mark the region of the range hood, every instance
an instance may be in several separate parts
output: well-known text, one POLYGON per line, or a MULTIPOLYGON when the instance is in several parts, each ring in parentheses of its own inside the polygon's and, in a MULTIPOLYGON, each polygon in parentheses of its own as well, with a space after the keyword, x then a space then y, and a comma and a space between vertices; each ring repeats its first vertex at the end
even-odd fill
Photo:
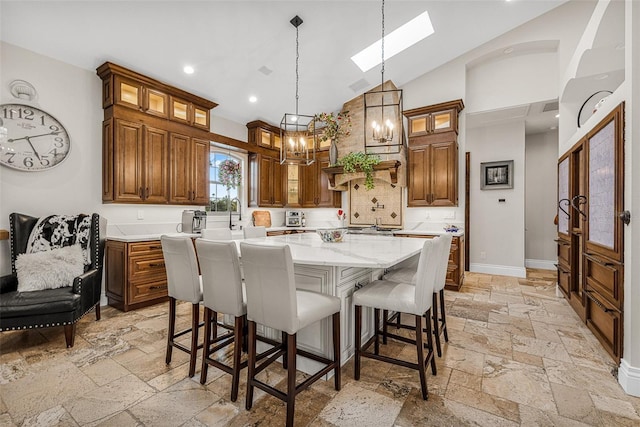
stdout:
MULTIPOLYGON (((328 175, 329 179, 330 187, 337 190, 344 186, 346 191, 346 184, 353 179, 365 178, 364 172, 349 173, 345 173, 343 166, 332 166, 330 167, 322 168, 322 171, 328 175)), ((378 179, 393 184, 398 184, 398 170, 401 165, 401 162, 397 160, 388 160, 386 161, 382 161, 374 167, 373 179, 378 179)))

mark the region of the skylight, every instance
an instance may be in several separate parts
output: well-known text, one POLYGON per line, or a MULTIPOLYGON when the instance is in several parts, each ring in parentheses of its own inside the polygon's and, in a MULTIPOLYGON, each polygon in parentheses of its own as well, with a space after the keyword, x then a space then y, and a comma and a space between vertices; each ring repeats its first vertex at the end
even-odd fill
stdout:
MULTIPOLYGON (((427 10, 410 21, 406 23, 389 34, 385 36, 385 44, 384 48, 385 60, 390 58, 429 36, 435 32, 427 10)), ((364 73, 381 63, 381 39, 380 39, 350 58, 364 73)))

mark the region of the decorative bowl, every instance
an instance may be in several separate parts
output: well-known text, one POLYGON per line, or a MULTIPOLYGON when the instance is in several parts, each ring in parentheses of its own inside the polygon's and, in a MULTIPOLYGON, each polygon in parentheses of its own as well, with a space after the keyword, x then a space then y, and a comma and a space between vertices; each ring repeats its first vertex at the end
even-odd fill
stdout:
POLYGON ((336 243, 342 241, 344 235, 346 234, 347 230, 346 228, 332 228, 330 229, 318 229, 316 232, 321 238, 323 242, 336 243))

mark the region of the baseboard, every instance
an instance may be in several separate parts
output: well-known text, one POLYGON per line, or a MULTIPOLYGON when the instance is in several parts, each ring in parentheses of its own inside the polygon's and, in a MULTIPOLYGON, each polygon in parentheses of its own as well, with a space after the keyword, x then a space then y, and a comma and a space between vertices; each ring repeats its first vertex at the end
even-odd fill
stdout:
POLYGON ((517 277, 526 278, 526 270, 524 267, 520 267, 497 265, 470 263, 470 271, 475 272, 489 274, 511 276, 517 277))
POLYGON ((525 259, 525 267, 530 268, 550 270, 556 270, 556 265, 557 261, 546 260, 532 259, 525 259))
POLYGON ((633 396, 640 397, 640 368, 631 366, 625 359, 621 359, 620 366, 618 370, 618 381, 621 386, 626 393, 633 396))

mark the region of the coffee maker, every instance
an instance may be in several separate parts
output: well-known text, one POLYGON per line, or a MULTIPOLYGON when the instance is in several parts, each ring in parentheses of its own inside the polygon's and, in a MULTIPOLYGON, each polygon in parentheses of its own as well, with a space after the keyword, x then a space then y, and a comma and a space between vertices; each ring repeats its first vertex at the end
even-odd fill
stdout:
POLYGON ((182 232, 186 233, 195 234, 201 233, 202 230, 206 228, 206 218, 207 216, 206 211, 194 210, 184 210, 182 214, 182 232))

